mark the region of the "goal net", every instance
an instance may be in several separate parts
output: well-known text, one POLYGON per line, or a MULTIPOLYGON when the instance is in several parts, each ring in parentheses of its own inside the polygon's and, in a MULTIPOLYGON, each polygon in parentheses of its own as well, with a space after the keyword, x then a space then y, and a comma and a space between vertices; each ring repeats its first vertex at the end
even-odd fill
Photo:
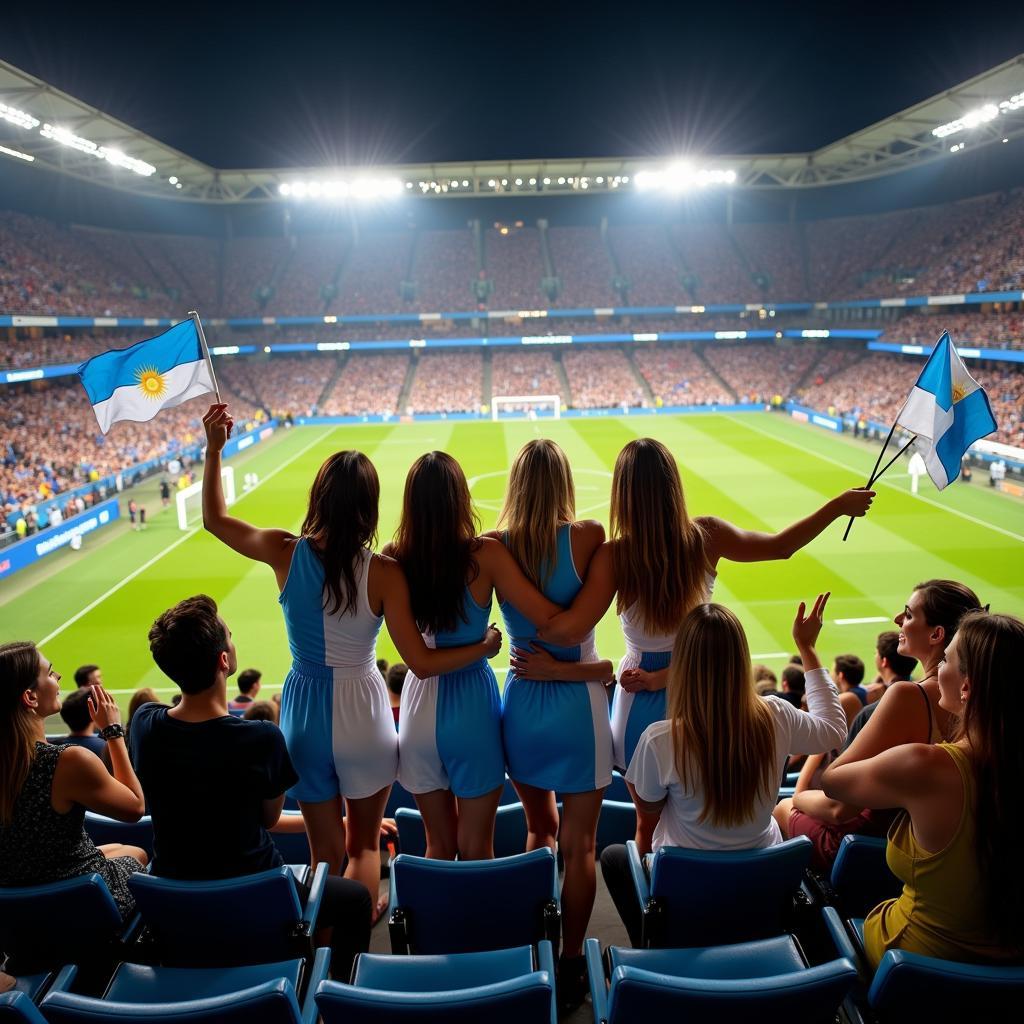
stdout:
POLYGON ((492 420, 519 419, 560 418, 561 404, 561 395, 529 395, 527 396, 493 396, 491 403, 492 420))
MULTIPOLYGON (((183 531, 188 529, 190 525, 201 519, 201 501, 202 481, 201 480, 176 492, 176 501, 179 529, 183 531)), ((234 472, 233 466, 227 465, 221 467, 221 474, 226 502, 228 506, 232 505, 236 499, 234 472)))

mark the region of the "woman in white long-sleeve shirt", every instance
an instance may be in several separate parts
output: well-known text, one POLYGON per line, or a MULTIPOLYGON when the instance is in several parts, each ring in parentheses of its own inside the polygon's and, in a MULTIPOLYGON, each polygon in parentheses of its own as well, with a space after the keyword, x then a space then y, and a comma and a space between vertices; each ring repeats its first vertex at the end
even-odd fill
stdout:
MULTIPOLYGON (((840 746, 848 728, 835 685, 819 659, 814 646, 821 629, 828 594, 819 595, 809 615, 801 601, 793 626, 793 636, 805 668, 807 714, 775 696, 760 697, 754 689, 748 643, 740 621, 731 611, 717 604, 701 604, 685 617, 677 635, 669 672, 667 720, 650 725, 641 737, 627 771, 626 781, 639 811, 658 817, 651 849, 665 845, 701 849, 733 850, 766 847, 783 841, 772 813, 786 759, 790 753, 820 753, 840 746)), ((623 846, 610 846, 602 853, 601 864, 606 883, 635 946, 639 942, 640 920, 623 846)))

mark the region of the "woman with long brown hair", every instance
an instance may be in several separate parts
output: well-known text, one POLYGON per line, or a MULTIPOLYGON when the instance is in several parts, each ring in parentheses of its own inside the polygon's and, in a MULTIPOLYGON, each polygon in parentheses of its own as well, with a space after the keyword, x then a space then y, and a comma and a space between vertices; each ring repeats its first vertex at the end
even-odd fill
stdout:
MULTIPOLYGON (((581 1003, 587 986, 582 944, 596 892, 595 839, 603 792, 611 780, 611 739, 603 680, 611 678, 611 663, 598 661, 592 632, 573 645, 534 647, 538 631, 502 591, 501 607, 512 650, 511 668, 505 685, 502 728, 508 771, 527 813, 528 849, 557 846, 566 864, 562 894, 563 951, 559 966, 559 998, 565 1008, 581 1003), (554 795, 561 794, 563 809, 560 823, 554 795), (530 660, 530 670, 523 668, 523 658, 530 660)), ((566 454, 551 440, 535 439, 524 446, 513 461, 500 520, 506 530, 492 534, 504 543, 525 575, 550 600, 564 608, 580 590, 593 553, 604 540, 604 529, 595 521, 576 521, 574 481, 566 454)))
POLYGON ((325 862, 337 873, 348 856, 344 876, 361 881, 376 899, 380 876, 379 835, 384 808, 397 771, 398 739, 384 683, 376 664, 375 645, 383 621, 404 661, 421 677, 452 671, 494 655, 500 648, 501 634, 491 627, 473 644, 437 650, 426 647, 413 619, 405 576, 395 561, 372 552, 378 524, 379 479, 371 461, 359 451, 338 451, 323 463, 310 490, 307 513, 298 536, 282 529, 260 529, 228 514, 221 483, 221 452, 233 425, 226 405, 212 405, 204 418, 208 447, 203 482, 204 527, 243 556, 271 565, 277 580, 293 661, 282 695, 281 724, 300 783, 291 791, 303 812, 314 863, 325 862))
MULTIPOLYGON (((791 630, 805 669, 808 713, 773 695, 760 697, 755 690, 747 638, 740 622, 733 612, 717 604, 699 604, 686 614, 675 638, 668 678, 668 716, 644 730, 625 778, 638 809, 655 821, 652 847, 671 846, 711 850, 760 849, 783 841, 772 813, 780 780, 789 753, 818 753, 840 744, 846 734, 846 721, 836 689, 815 650, 829 594, 819 594, 809 614, 801 601, 791 630)), ((623 845, 605 848, 601 860, 604 878, 634 945, 640 945, 641 918, 623 845)))
MULTIPOLYGON (((620 664, 619 685, 612 706, 612 728, 616 766, 625 770, 646 727, 665 718, 667 670, 680 621, 696 606, 711 599, 719 559, 749 562, 788 558, 816 537, 837 518, 864 515, 875 493, 860 488, 846 491, 803 520, 775 534, 746 531, 714 516, 690 518, 676 461, 665 444, 646 437, 629 442, 618 455, 613 472, 610 509, 611 537, 595 554, 585 584, 570 609, 550 622, 540 633, 543 639, 570 644, 596 626, 617 594, 617 608, 628 651, 620 664)), ((643 825, 637 840, 643 842, 643 825)))
POLYGON ((90 810, 126 822, 138 821, 145 810, 142 790, 129 758, 117 703, 99 684, 89 688, 88 711, 111 755, 112 769, 109 774, 98 756, 84 746, 47 744, 45 732, 46 717, 60 712, 60 675, 32 642, 25 641, 0 644, 0 886, 31 886, 97 872, 104 880, 125 919, 135 907, 127 882, 131 873, 146 865, 148 858, 142 849, 116 844, 96 847, 83 828, 85 811, 90 810))
POLYGON ((944 959, 975 962, 1018 961, 1024 951, 1024 880, 1018 864, 1024 833, 1024 805, 1020 789, 1024 771, 1024 751, 1015 726, 1019 714, 1016 682, 1024 656, 1024 622, 1015 617, 976 611, 964 616, 938 667, 937 681, 943 711, 959 720, 953 742, 901 744, 867 759, 833 763, 823 774, 823 788, 830 797, 860 807, 905 809, 888 834, 887 863, 904 885, 901 896, 878 905, 864 921, 864 946, 871 964, 876 966, 886 950, 896 948, 944 959))
MULTIPOLYGON (((489 664, 483 659, 455 671, 422 679, 410 670, 402 690, 399 720, 399 781, 413 794, 425 822, 428 858, 486 859, 492 857, 494 820, 506 773, 501 733, 501 701, 495 676, 489 664)), ((494 537, 478 537, 478 522, 463 469, 449 454, 437 451, 419 457, 407 474, 401 520, 393 542, 383 551, 398 561, 408 581, 414 619, 430 647, 445 648, 476 642, 485 634, 495 588, 532 622, 545 622, 561 609, 532 586, 504 545, 494 537)))

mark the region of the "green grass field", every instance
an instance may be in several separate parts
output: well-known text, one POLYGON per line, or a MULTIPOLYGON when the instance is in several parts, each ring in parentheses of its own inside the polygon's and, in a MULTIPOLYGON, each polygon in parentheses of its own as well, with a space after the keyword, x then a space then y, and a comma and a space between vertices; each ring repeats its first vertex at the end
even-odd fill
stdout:
MULTIPOLYGON (((564 447, 575 471, 579 515, 607 521, 610 474, 617 452, 629 439, 650 433, 665 442, 678 457, 691 514, 716 514, 746 528, 775 530, 803 516, 842 489, 862 483, 874 460, 876 448, 796 423, 778 414, 573 419, 544 424, 452 422, 370 426, 310 427, 284 431, 233 462, 239 485, 246 470, 259 473, 259 488, 240 497, 234 512, 257 524, 298 530, 314 470, 331 451, 356 446, 373 458, 382 479, 381 543, 390 537, 397 520, 406 470, 416 455, 442 448, 458 458, 470 479, 484 529, 495 524, 509 463, 520 446, 541 431, 564 447)), ((743 620, 755 659, 780 668, 792 646, 788 630, 797 601, 829 588, 833 595, 820 645, 826 658, 848 651, 870 658, 875 636, 901 607, 915 582, 930 577, 952 577, 970 584, 994 609, 1024 615, 1024 504, 990 490, 980 474, 972 485, 957 483, 939 495, 926 480, 915 498, 900 465, 891 470, 867 519, 858 521, 845 545, 840 522, 786 563, 722 564, 714 598, 732 607, 743 620)), ((124 699, 142 684, 177 692, 151 662, 145 635, 154 617, 177 600, 200 591, 214 596, 234 633, 240 667, 258 666, 271 690, 281 684, 290 661, 273 573, 266 567, 243 559, 197 528, 181 533, 173 506, 162 513, 154 482, 139 490, 151 520, 147 532, 131 533, 126 521, 87 539, 81 552, 62 551, 0 585, 2 638, 36 640, 66 679, 81 662, 100 663, 106 684, 124 699)), ((597 630, 601 656, 620 657, 624 646, 613 612, 597 630)), ((383 632, 377 653, 391 661, 397 653, 383 632)), ((493 664, 508 664, 504 649, 493 664)))

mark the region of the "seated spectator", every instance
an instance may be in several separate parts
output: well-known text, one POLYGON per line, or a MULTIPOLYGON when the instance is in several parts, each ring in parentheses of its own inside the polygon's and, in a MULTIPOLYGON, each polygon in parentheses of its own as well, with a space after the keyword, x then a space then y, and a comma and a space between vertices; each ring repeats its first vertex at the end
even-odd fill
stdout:
MULTIPOLYGON (((138 711, 133 725, 132 754, 148 796, 154 829, 153 873, 177 879, 227 879, 281 866, 283 862, 267 831, 280 820, 286 790, 298 781, 279 728, 268 721, 248 721, 228 715, 227 680, 236 670, 236 655, 229 631, 211 598, 201 595, 187 599, 160 615, 149 631, 150 648, 156 663, 182 690, 182 701, 174 708, 149 703, 138 711), (210 783, 227 778, 245 783, 235 787, 228 798, 216 799, 210 783)), ((338 979, 346 979, 355 954, 368 948, 371 906, 366 886, 348 879, 329 877, 318 923, 321 930, 331 929, 332 971, 338 979)), ((302 899, 308 896, 308 886, 298 885, 302 899)))
POLYGON ((860 711, 868 702, 866 689, 861 685, 865 672, 864 662, 857 656, 852 654, 838 655, 834 662, 833 675, 840 692, 840 701, 850 725, 860 711))
POLYGON ((237 679, 237 685, 239 692, 228 705, 229 713, 241 716, 255 700, 261 686, 261 671, 251 668, 240 672, 237 679))
MULTIPOLYGON (((772 813, 780 777, 789 752, 816 753, 838 746, 846 736, 846 725, 835 687, 813 648, 821 628, 828 595, 819 595, 809 615, 801 602, 792 630, 807 668, 808 714, 780 699, 755 695, 747 640, 739 620, 727 608, 712 604, 700 605, 685 617, 677 635, 669 670, 667 719, 647 727, 640 740, 625 776, 638 811, 658 818, 652 844, 654 851, 664 845, 719 851, 768 847, 783 840, 772 813), (735 760, 736 749, 747 753, 741 761, 735 760)), ((600 861, 607 886, 634 945, 640 944, 641 908, 637 905, 624 845, 612 845, 603 851, 600 861)))
POLYGON ((115 699, 99 686, 93 688, 88 703, 91 718, 110 748, 114 774, 108 774, 98 757, 88 749, 72 744, 54 746, 45 742, 45 719, 60 710, 60 675, 30 641, 0 644, 0 886, 31 886, 64 880, 95 872, 103 878, 125 920, 135 907, 126 881, 133 872, 146 865, 148 858, 143 849, 117 844, 96 847, 83 828, 86 809, 126 822, 138 821, 145 809, 142 789, 130 763, 115 699))
POLYGON ((804 672, 801 663, 792 661, 783 668, 782 672, 781 697, 798 709, 802 707, 805 695, 806 684, 804 672))
POLYGON ((877 702, 885 691, 893 682, 910 680, 917 663, 916 659, 899 653, 899 634, 895 631, 885 631, 879 634, 876 642, 875 663, 878 674, 878 680, 866 686, 869 705, 877 702))
POLYGON ((391 707, 396 726, 399 722, 401 696, 408 668, 404 663, 399 662, 391 666, 386 673, 386 679, 391 707))
POLYGON ((265 721, 277 725, 279 721, 279 712, 278 705, 269 699, 261 701, 254 701, 247 706, 242 718, 247 721, 265 721))
MULTIPOLYGON (((959 622, 966 613, 980 608, 976 594, 964 585, 950 580, 930 580, 918 585, 895 620, 900 629, 898 636, 898 654, 919 660, 926 674, 920 682, 892 682, 881 700, 864 708, 857 717, 846 745, 835 764, 872 757, 895 746, 908 743, 937 743, 950 732, 952 717, 939 703, 937 671, 959 622)), ((792 798, 779 801, 774 814, 785 836, 807 835, 815 845, 812 861, 821 871, 829 869, 846 834, 885 835, 894 815, 830 799, 821 789, 810 785, 810 778, 821 764, 813 763, 805 765, 792 798)))
POLYGON ((1024 656, 1024 622, 1014 617, 977 611, 964 616, 938 665, 939 706, 958 723, 952 742, 905 744, 862 758, 853 751, 826 771, 823 785, 828 796, 844 803, 875 808, 901 807, 906 811, 888 834, 887 865, 904 883, 902 894, 877 906, 864 921, 866 956, 874 967, 888 949, 901 949, 931 957, 974 962, 1019 961, 1024 948, 1024 880, 1019 867, 1021 832, 1020 780, 1024 775, 1024 751, 1014 730, 1006 728, 1018 713, 1015 682, 1024 656))
POLYGON ((755 689, 759 696, 765 696, 769 694, 778 693, 777 684, 777 678, 774 672, 766 666, 758 664, 753 667, 753 674, 755 689))
POLYGON ((81 666, 74 672, 74 678, 75 684, 79 689, 96 685, 102 685, 102 675, 100 666, 90 664, 81 666))
POLYGON ((93 694, 92 687, 85 687, 77 690, 68 695, 61 704, 59 713, 69 730, 69 734, 58 741, 59 745, 76 745, 84 747, 98 756, 102 756, 106 746, 105 742, 95 731, 89 705, 93 694))

